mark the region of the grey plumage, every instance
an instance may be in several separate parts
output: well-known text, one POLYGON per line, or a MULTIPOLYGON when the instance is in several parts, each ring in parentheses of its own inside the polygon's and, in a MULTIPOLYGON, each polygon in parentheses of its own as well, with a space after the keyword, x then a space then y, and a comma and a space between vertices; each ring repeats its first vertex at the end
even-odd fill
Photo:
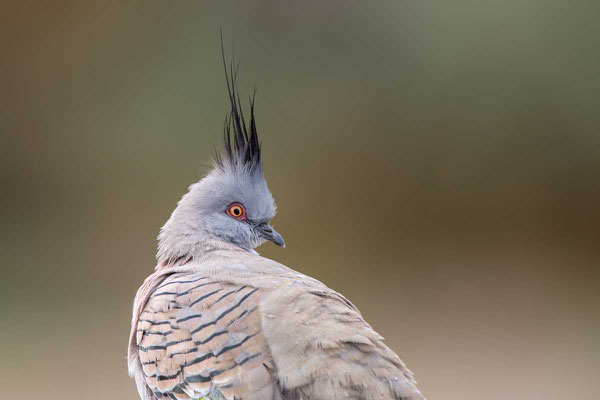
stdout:
POLYGON ((318 281, 258 255, 253 249, 268 240, 283 246, 283 239, 269 224, 276 211, 275 204, 264 177, 254 113, 254 96, 250 101, 250 123, 246 126, 236 86, 236 72, 232 65, 226 75, 231 108, 225 126, 225 153, 216 155, 208 175, 190 187, 159 234, 156 271, 145 280, 135 297, 128 355, 129 372, 135 379, 142 400, 171 399, 188 400, 206 397, 213 399, 323 399, 423 399, 410 372, 394 352, 384 345, 381 337, 365 322, 357 308, 345 298, 318 281))

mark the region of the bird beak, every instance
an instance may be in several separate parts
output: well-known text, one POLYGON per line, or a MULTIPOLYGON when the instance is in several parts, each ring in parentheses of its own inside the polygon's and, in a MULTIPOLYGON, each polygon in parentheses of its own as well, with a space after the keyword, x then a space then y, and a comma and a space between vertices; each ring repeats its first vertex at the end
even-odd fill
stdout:
POLYGON ((257 224, 256 228, 260 236, 265 239, 271 241, 277 245, 285 248, 285 243, 283 237, 277 232, 269 225, 265 223, 262 224, 258 225, 257 224))

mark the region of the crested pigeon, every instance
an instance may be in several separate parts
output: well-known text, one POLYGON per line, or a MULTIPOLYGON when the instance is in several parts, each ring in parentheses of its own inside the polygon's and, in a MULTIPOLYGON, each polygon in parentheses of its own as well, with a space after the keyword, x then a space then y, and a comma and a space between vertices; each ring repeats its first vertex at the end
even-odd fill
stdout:
POLYGON ((351 302, 319 281, 259 255, 254 249, 266 241, 285 247, 283 237, 269 225, 277 210, 264 177, 254 112, 254 96, 250 98, 249 123, 244 118, 236 82, 237 70, 230 65, 229 72, 223 56, 230 106, 224 126, 224 153, 215 153, 210 173, 189 188, 160 232, 155 271, 143 282, 134 299, 132 324, 128 349, 128 366, 142 400, 286 399, 291 400, 378 399, 423 399, 411 372, 394 352, 383 343, 383 338, 371 328, 351 302))

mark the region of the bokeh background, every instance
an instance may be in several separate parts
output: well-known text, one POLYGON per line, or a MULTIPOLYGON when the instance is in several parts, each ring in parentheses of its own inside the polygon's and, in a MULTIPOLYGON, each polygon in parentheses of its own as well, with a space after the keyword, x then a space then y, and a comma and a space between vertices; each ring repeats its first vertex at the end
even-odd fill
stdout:
POLYGON ((257 121, 263 144, 266 174, 280 211, 273 224, 286 237, 286 250, 266 243, 260 253, 317 278, 348 296, 414 371, 423 393, 431 399, 597 399, 600 388, 600 27, 597 1, 510 0, 493 2, 453 1, 164 2, 3 2, 0 8, 1 249, 0 306, 0 383, 3 399, 137 399, 135 384, 127 377, 125 357, 132 298, 141 281, 154 270, 155 237, 188 185, 202 177, 213 149, 219 146, 227 102, 219 45, 219 28, 223 28, 227 48, 242 57, 240 79, 243 97, 257 84, 257 121))

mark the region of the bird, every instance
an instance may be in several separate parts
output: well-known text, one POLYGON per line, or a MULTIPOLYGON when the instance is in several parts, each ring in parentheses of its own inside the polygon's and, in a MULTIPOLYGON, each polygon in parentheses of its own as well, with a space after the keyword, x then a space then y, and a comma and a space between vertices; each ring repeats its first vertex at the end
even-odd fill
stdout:
POLYGON ((423 399, 412 373, 363 318, 359 310, 348 299, 317 280, 258 254, 255 249, 267 241, 285 248, 284 238, 270 225, 277 208, 265 178, 255 118, 255 90, 249 101, 249 118, 244 116, 237 80, 239 64, 226 63, 221 40, 221 47, 229 105, 224 124, 224 151, 215 151, 209 172, 190 187, 158 234, 157 264, 153 273, 146 278, 135 296, 128 348, 128 369, 142 400, 258 400, 423 399))

